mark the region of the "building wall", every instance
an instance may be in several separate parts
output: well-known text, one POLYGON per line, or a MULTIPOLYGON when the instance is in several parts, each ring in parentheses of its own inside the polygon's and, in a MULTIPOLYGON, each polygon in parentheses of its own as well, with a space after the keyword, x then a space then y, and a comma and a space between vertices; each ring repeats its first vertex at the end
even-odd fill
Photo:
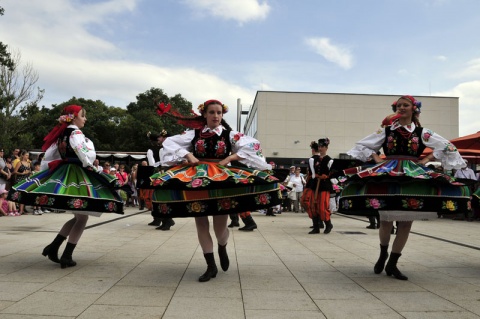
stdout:
MULTIPOLYGON (((340 153, 345 153, 354 146, 355 142, 379 129, 382 120, 388 115, 392 113, 391 106, 392 102, 398 99, 400 95, 339 94, 335 93, 285 92, 258 91, 253 105, 245 123, 244 130, 248 135, 256 137, 261 143, 264 155, 269 158, 304 158, 310 156, 310 142, 326 136, 332 141, 329 147, 329 156, 338 157, 340 153)), ((422 103, 422 111, 420 119, 422 126, 428 128, 446 138, 450 140, 459 136, 459 97, 432 97, 416 96, 422 103)))

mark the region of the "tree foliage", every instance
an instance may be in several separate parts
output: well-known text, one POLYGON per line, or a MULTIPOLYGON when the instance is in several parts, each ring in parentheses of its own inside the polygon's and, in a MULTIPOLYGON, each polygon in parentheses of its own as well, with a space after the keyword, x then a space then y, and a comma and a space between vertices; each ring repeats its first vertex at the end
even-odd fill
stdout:
POLYGON ((126 108, 109 106, 102 101, 74 97, 59 104, 55 104, 50 108, 43 106, 39 108, 37 104, 32 103, 23 108, 18 116, 12 117, 13 125, 34 128, 16 136, 7 135, 9 150, 15 147, 30 149, 40 149, 43 144, 43 139, 54 126, 58 124, 57 120, 65 106, 73 104, 82 106, 86 111, 86 125, 82 130, 86 136, 92 140, 96 150, 122 152, 145 152, 151 145, 146 132, 158 133, 165 128, 171 135, 181 133, 186 128, 177 124, 173 119, 166 117, 161 117, 156 114, 156 103, 160 101, 167 103, 171 103, 176 110, 185 115, 190 114, 192 110, 192 104, 179 94, 169 98, 160 88, 152 88, 137 95, 136 101, 128 104, 126 108))
MULTIPOLYGON (((7 49, 8 46, 0 42, 0 66, 4 66, 10 70, 13 70, 14 64, 13 60, 11 59, 10 54, 7 49)), ((0 16, 4 14, 4 8, 2 7, 0 7, 0 16)))
POLYGON ((170 98, 164 93, 162 89, 156 88, 152 88, 136 96, 136 102, 128 103, 127 110, 131 117, 121 124, 122 130, 126 135, 125 148, 131 151, 144 151, 149 148, 150 143, 147 137, 147 132, 158 133, 164 129, 172 135, 181 133, 185 128, 177 124, 173 119, 166 117, 158 117, 155 112, 157 103, 162 102, 166 103, 171 103, 174 108, 180 113, 185 115, 190 114, 192 107, 191 103, 178 94, 170 98))
POLYGON ((37 87, 35 85, 39 77, 38 73, 34 70, 32 65, 28 63, 24 65, 21 64, 21 55, 19 51, 10 52, 14 65, 12 69, 4 65, 0 65, 0 141, 2 141, 3 147, 10 148, 20 144, 21 145, 30 146, 32 141, 31 125, 36 123, 38 118, 33 117, 36 113, 37 106, 38 102, 42 99, 44 91, 37 87))

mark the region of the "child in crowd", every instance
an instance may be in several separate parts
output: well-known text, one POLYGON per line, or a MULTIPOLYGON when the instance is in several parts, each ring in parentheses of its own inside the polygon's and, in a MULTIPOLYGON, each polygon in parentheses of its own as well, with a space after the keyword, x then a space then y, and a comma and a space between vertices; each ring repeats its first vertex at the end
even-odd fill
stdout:
MULTIPOLYGON (((33 215, 42 215, 43 213, 43 212, 40 206, 33 206, 33 215)), ((34 174, 40 171, 40 161, 36 161, 33 165, 34 169, 32 173, 34 174)))
POLYGON ((7 190, 4 190, 0 192, 0 214, 3 216, 20 216, 16 207, 15 203, 7 200, 7 196, 8 192, 7 190))

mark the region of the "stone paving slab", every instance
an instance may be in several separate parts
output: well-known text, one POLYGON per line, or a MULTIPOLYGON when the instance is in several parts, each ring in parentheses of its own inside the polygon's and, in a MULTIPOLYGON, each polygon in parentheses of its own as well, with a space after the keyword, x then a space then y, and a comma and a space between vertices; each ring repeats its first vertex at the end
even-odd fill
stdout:
POLYGON ((227 249, 232 264, 227 272, 219 271, 217 277, 206 283, 198 283, 198 277, 207 269, 198 243, 193 219, 178 219, 170 231, 161 231, 147 225, 151 220, 150 213, 127 207, 126 215, 104 214, 99 218, 91 217, 74 254, 77 266, 65 270, 41 255, 42 248, 53 239, 63 223, 72 217, 70 213, 0 218, 0 319, 41 318, 116 318, 249 318, 439 318, 480 318, 480 223, 442 219, 415 222, 407 245, 399 262, 399 268, 410 278, 406 282, 373 273, 373 266, 378 256, 378 230, 366 229, 367 219, 333 214, 334 229, 331 234, 308 235, 310 221, 306 214, 284 213, 275 217, 252 213, 259 229, 245 233, 233 228, 227 249))

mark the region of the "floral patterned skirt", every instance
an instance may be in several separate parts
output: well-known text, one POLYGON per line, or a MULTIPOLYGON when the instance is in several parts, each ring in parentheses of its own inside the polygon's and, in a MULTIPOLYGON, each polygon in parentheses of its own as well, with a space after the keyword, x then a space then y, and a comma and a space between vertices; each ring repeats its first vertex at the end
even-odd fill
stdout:
POLYGON ((229 214, 268 208, 280 204, 282 199, 278 179, 265 172, 247 168, 231 166, 225 167, 212 162, 200 162, 197 166, 183 165, 176 166, 163 173, 158 173, 151 176, 152 184, 154 188, 152 199, 153 204, 158 211, 165 216, 172 217, 194 217, 229 214))
POLYGON ((393 159, 365 169, 354 168, 345 170, 345 174, 351 174, 341 194, 339 212, 350 215, 375 216, 379 213, 383 220, 395 220, 399 221, 427 219, 438 214, 448 214, 466 212, 471 211, 470 192, 468 186, 457 182, 452 177, 429 169, 409 160, 393 159))
POLYGON ((114 188, 119 187, 117 180, 114 176, 85 169, 78 164, 62 164, 52 171, 47 169, 39 172, 29 177, 13 186, 8 195, 8 199, 22 204, 65 210, 70 210, 76 213, 81 213, 98 216, 104 212, 123 214, 123 201, 114 188))

